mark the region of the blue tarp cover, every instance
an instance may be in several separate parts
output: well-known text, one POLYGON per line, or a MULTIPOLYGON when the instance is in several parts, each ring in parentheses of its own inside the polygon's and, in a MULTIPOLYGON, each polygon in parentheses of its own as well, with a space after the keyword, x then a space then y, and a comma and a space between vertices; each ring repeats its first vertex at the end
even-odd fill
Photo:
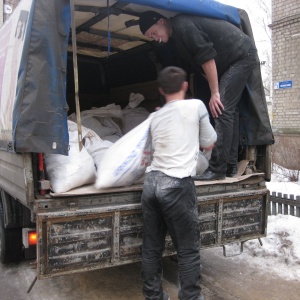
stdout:
POLYGON ((194 14, 198 15, 226 20, 236 25, 240 25, 240 17, 237 8, 223 4, 219 2, 212 0, 132 0, 128 1, 124 0, 119 0, 120 2, 124 2, 131 3, 148 6, 155 8, 184 13, 190 14, 194 14))
POLYGON ((67 51, 70 23, 70 5, 69 0, 33 0, 33 4, 27 31, 25 37, 27 46, 22 54, 18 78, 17 88, 13 114, 13 144, 15 152, 38 152, 47 153, 68 154, 69 140, 67 124, 67 118, 68 106, 66 100, 66 75, 67 51))

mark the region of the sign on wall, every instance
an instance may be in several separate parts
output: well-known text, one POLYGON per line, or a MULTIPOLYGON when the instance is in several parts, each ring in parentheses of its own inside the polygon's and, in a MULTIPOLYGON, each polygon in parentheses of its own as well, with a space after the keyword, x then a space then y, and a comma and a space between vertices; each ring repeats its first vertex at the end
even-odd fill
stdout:
POLYGON ((288 80, 286 81, 275 82, 274 85, 274 89, 279 89, 292 88, 293 86, 293 81, 291 80, 288 80))

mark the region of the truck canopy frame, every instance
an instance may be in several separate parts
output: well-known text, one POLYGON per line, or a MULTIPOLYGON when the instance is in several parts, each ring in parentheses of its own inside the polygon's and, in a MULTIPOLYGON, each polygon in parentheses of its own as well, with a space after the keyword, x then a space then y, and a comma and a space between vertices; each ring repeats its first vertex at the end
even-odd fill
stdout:
MULTIPOLYGON (((0 113, 0 148, 14 152, 28 152, 62 154, 67 155, 69 142, 67 129, 68 105, 66 97, 66 85, 67 53, 72 51, 72 38, 70 34, 70 0, 52 1, 50 5, 48 0, 22 0, 19 4, 11 18, 1 27, 1 32, 9 31, 10 44, 17 44, 18 56, 13 62, 13 74, 7 74, 6 70, 11 66, 11 62, 0 61, 3 65, 0 80, 8 82, 9 89, 16 92, 7 94, 0 83, 1 101, 7 103, 5 110, 1 108, 0 113), (7 76, 13 77, 9 82, 7 76)), ((109 62, 113 57, 125 55, 128 50, 145 48, 152 49, 158 47, 157 43, 142 35, 139 29, 138 20, 141 13, 150 9, 157 11, 170 18, 180 12, 225 19, 235 24, 248 34, 252 35, 250 23, 246 13, 233 7, 209 0, 205 1, 193 0, 187 5, 181 1, 147 1, 143 0, 125 1, 78 1, 75 4, 76 41, 78 54, 98 58, 103 62, 109 62)), ((257 78, 261 78, 259 66, 249 80, 241 106, 240 145, 268 145, 274 142, 265 101, 257 101, 257 99, 265 99, 262 82, 258 82, 257 78), (256 97, 262 93, 264 97, 256 97)), ((1 43, 0 52, 8 56, 14 55, 10 52, 17 47, 8 47, 8 43, 1 43)))

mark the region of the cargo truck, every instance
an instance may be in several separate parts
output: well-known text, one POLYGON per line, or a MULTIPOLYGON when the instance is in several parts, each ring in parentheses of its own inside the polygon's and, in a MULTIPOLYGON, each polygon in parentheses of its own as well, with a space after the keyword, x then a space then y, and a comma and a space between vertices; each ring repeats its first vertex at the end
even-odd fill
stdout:
MULTIPOLYGON (((229 20, 248 34, 253 35, 246 12, 212 1, 189 1, 191 6, 175 1, 169 6, 167 1, 116 1, 22 0, 13 13, 0 29, 0 130, 0 191, 0 256, 3 263, 24 258, 36 258, 38 279, 116 266, 140 261, 143 229, 141 206, 142 183, 121 187, 97 189, 91 184, 78 187, 62 193, 52 191, 44 158, 46 154, 68 155, 69 139, 67 120, 74 111, 77 117, 79 146, 84 142, 80 139, 80 111, 112 104, 125 108, 131 93, 141 94, 146 99, 140 104, 150 113, 165 102, 158 93, 156 80, 158 72, 163 66, 176 65, 184 67, 188 74, 190 86, 189 95, 207 102, 209 98, 209 90, 205 80, 200 73, 181 61, 170 47, 148 39, 139 32, 138 17, 144 11, 150 9, 155 10, 169 17, 181 12, 190 13, 229 20)), ((251 76, 252 83, 244 93, 240 109, 239 177, 210 182, 196 181, 201 239, 201 248, 224 246, 233 242, 243 243, 248 240, 266 236, 269 193, 265 184, 271 177, 271 147, 273 137, 265 101, 257 101, 265 98, 259 68, 251 76)), ((165 256, 176 255, 169 235, 166 239, 165 256)))

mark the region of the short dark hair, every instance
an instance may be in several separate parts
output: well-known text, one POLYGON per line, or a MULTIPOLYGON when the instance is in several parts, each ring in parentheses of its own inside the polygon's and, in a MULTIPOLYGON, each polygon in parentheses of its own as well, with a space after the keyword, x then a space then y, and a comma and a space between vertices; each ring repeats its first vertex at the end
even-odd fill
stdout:
POLYGON ((170 66, 165 68, 161 71, 160 72, 158 76, 158 84, 165 94, 173 94, 179 92, 181 89, 182 85, 186 79, 186 72, 182 69, 178 67, 172 66, 170 66))

